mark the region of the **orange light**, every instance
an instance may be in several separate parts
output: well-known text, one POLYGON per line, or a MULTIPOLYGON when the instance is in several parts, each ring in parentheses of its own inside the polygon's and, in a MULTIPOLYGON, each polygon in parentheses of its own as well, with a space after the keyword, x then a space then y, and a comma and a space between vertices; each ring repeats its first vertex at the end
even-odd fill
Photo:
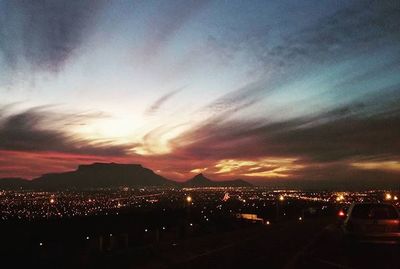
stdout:
POLYGON ((344 217, 346 214, 345 215, 344 211, 340 210, 338 213, 339 218, 340 217, 344 217))
POLYGON ((192 197, 191 196, 187 196, 186 199, 188 203, 192 202, 192 197))
POLYGON ((51 198, 50 201, 51 204, 55 203, 55 199, 51 198))

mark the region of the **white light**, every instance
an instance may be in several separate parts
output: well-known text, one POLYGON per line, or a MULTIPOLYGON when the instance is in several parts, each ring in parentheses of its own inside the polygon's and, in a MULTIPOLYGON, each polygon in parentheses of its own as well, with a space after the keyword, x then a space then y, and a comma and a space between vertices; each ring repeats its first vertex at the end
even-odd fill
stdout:
POLYGON ((143 230, 146 232, 148 232, 148 229, 143 230))
POLYGON ((43 246, 43 243, 41 242, 40 241, 39 246, 43 246))
POLYGON ((166 229, 163 225, 162 229, 165 230, 166 229))
POLYGON ((302 219, 302 217, 297 218, 299 219, 300 222, 302 219))
POLYGON ((268 225, 270 225, 270 222, 268 221, 265 223, 268 225))
POLYGON ((190 223, 190 226, 193 226, 193 223, 190 223))
POLYGON ((89 240, 91 238, 88 236, 87 235, 86 240, 89 240))
POLYGON ((108 235, 111 237, 114 235, 111 233, 108 235))

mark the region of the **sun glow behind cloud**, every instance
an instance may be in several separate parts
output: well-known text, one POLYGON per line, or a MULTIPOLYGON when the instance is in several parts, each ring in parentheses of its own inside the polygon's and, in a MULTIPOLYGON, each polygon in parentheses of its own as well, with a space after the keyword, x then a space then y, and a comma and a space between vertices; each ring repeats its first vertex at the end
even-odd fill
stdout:
POLYGON ((288 177, 292 175, 298 170, 305 166, 300 164, 295 163, 299 160, 292 158, 266 158, 262 159, 257 159, 252 161, 248 160, 236 160, 232 159, 219 161, 214 167, 217 169, 216 174, 224 174, 242 176, 250 177, 269 178, 282 178, 288 177))
POLYGON ((367 4, 361 1, 292 1, 281 2, 205 1, 144 2, 84 1, 71 5, 60 2, 0 2, 0 18, 4 18, 0 32, 0 53, 0 150, 11 153, 0 157, 0 169, 4 175, 33 177, 40 173, 64 170, 82 162, 115 160, 141 163, 172 178, 183 179, 199 172, 206 172, 218 178, 241 177, 254 179, 333 178, 339 170, 350 177, 364 178, 366 174, 384 178, 399 172, 399 158, 400 114, 398 108, 400 97, 400 50, 398 4, 392 1, 379 1, 367 4), (33 153, 41 161, 40 170, 27 164, 33 153), (68 164, 56 165, 48 157, 64 156, 68 164), (63 35, 53 29, 64 29, 63 35))

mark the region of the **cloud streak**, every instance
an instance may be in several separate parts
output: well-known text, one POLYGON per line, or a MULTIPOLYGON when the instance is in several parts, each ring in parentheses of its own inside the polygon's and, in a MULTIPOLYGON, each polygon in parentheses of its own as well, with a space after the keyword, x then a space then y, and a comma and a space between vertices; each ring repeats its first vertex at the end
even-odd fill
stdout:
POLYGON ((152 115, 156 113, 162 106, 164 104, 170 99, 184 89, 184 87, 176 90, 171 91, 165 94, 160 97, 152 104, 146 109, 145 114, 148 115, 152 115))
POLYGON ((82 43, 89 33, 90 26, 102 5, 102 1, 79 1, 67 2, 58 0, 54 1, 6 1, 0 1, 0 49, 4 59, 8 65, 15 68, 27 63, 34 69, 39 69, 47 71, 58 71, 65 64, 68 59, 82 43))
POLYGON ((119 146, 110 141, 93 141, 81 138, 62 130, 63 125, 60 125, 60 120, 64 123, 81 123, 89 120, 97 116, 92 114, 63 114, 55 113, 44 107, 36 107, 18 113, 14 113, 10 115, 0 115, 0 149, 5 150, 34 151, 49 151, 71 153, 78 153, 105 156, 124 156, 131 146, 119 146))

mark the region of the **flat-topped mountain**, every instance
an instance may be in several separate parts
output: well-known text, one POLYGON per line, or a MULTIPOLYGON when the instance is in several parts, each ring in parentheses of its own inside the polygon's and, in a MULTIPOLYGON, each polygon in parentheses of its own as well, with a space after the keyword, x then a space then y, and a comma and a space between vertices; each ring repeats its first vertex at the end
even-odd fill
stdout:
POLYGON ((153 186, 172 186, 176 184, 175 182, 156 174, 153 171, 138 164, 127 164, 105 163, 95 163, 88 165, 80 165, 77 170, 69 172, 61 173, 46 174, 36 179, 32 182, 36 188, 51 189, 78 189, 101 188, 125 186, 130 187, 153 186))
POLYGON ((0 179, 0 189, 18 189, 61 190, 69 189, 74 190, 81 190, 103 188, 130 187, 148 187, 152 186, 163 187, 226 187, 224 186, 241 187, 250 186, 252 185, 242 180, 220 181, 213 181, 207 178, 202 173, 183 183, 179 183, 165 178, 155 173, 151 170, 139 164, 96 163, 87 165, 80 165, 75 171, 71 171, 60 173, 52 173, 46 174, 32 180, 27 180, 19 178, 10 178, 0 179))

